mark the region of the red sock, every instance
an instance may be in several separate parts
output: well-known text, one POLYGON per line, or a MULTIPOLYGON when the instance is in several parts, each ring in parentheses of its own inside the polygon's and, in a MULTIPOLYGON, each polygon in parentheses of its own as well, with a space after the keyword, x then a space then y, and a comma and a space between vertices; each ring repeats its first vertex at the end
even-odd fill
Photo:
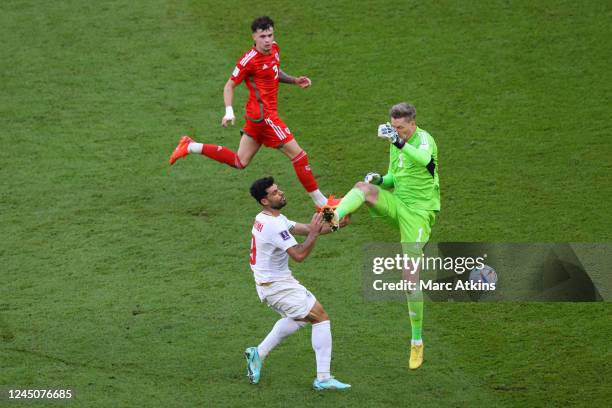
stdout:
POLYGON ((229 149, 225 147, 216 145, 208 144, 204 144, 202 150, 202 154, 212 159, 238 169, 243 169, 244 167, 240 161, 236 153, 229 149))
POLYGON ((299 180, 305 189, 309 193, 318 189, 318 185, 316 181, 309 165, 308 158, 307 154, 303 150, 299 154, 292 159, 292 163, 294 167, 297 176, 299 180))

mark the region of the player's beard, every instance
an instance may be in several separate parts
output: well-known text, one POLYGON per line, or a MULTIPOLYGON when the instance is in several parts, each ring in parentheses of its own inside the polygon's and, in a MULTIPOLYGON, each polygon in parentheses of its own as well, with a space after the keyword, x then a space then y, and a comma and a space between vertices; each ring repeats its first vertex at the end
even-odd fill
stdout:
POLYGON ((275 204, 270 206, 272 209, 279 210, 283 208, 286 204, 286 199, 282 199, 282 200, 275 204))

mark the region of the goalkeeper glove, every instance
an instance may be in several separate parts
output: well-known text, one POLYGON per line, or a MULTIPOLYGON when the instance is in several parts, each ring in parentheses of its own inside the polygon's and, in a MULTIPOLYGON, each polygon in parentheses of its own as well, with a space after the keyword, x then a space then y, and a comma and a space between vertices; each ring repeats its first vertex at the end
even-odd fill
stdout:
POLYGON ((366 175, 364 180, 366 183, 378 185, 382 184, 383 180, 383 176, 382 178, 380 174, 373 172, 371 172, 366 175))
POLYGON ((388 141, 391 143, 395 143, 399 138, 399 136, 396 130, 387 122, 387 123, 379 125, 378 130, 378 137, 379 137, 388 141))
POLYGON ((404 139, 401 139, 397 131, 387 122, 387 123, 379 125, 378 132, 378 137, 379 137, 388 141, 399 149, 402 149, 405 143, 404 139))

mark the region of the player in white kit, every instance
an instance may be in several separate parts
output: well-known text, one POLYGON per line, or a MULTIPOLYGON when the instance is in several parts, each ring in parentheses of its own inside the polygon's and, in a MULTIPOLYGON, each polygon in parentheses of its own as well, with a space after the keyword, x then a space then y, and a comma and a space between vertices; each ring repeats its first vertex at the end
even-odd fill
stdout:
MULTIPOLYGON (((297 223, 287 219, 280 211, 286 204, 285 196, 275 183, 271 176, 253 182, 250 191, 252 196, 262 205, 263 209, 256 217, 252 230, 250 265, 254 276, 257 292, 261 301, 266 303, 281 316, 265 339, 257 347, 250 347, 245 350, 245 356, 247 360, 247 374, 251 383, 256 385, 259 381, 263 361, 271 351, 287 337, 309 323, 312 323, 312 346, 316 355, 317 376, 312 385, 316 390, 337 389, 342 390, 350 388, 350 384, 345 384, 335 379, 330 373, 332 346, 332 340, 329 316, 313 294, 296 280, 288 266, 289 257, 298 262, 305 260, 311 252, 319 234, 330 232, 330 227, 324 224, 320 212, 314 215, 309 225, 297 223), (308 237, 300 245, 292 235, 303 235, 308 237)), ((340 226, 346 225, 347 219, 340 226)))

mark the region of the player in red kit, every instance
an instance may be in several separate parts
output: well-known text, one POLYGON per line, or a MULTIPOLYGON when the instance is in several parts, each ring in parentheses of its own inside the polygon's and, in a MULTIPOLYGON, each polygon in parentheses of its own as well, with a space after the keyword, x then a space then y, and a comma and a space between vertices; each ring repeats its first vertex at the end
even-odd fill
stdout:
POLYGON ((224 128, 236 121, 232 106, 235 87, 244 82, 249 90, 249 94, 245 115, 245 127, 240 131, 242 135, 237 153, 223 146, 198 143, 186 136, 182 137, 170 158, 170 164, 190 153, 201 154, 237 169, 242 169, 246 167, 262 145, 282 151, 291 161, 300 182, 318 207, 333 204, 333 199, 329 200, 322 194, 311 170, 306 152, 300 147, 290 130, 278 115, 277 106, 278 82, 299 85, 302 89, 311 86, 311 80, 304 76, 292 77, 281 70, 279 48, 274 39, 274 23, 269 17, 263 16, 254 20, 251 27, 254 46, 238 60, 230 78, 224 88, 224 99, 226 111, 221 123, 224 128))

